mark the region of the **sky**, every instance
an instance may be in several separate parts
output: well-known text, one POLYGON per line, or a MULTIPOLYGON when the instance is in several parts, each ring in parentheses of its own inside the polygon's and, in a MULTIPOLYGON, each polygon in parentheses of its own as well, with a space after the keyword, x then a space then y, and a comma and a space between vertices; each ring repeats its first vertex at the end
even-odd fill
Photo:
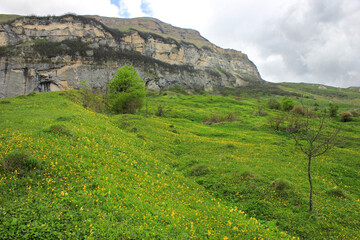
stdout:
POLYGON ((264 80, 274 82, 299 82, 316 83, 339 87, 360 86, 360 0, 223 0, 107 0, 0 0, 0 13, 8 14, 37 15, 41 16, 74 13, 80 15, 96 15, 114 17, 153 17, 177 27, 190 28, 199 31, 201 35, 219 47, 235 49, 248 55, 249 59, 254 62, 264 80))

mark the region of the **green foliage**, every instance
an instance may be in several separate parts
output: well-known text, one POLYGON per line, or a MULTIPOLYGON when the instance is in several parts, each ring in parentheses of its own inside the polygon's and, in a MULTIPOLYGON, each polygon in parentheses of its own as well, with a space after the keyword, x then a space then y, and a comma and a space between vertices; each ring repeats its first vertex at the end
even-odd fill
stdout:
POLYGON ((282 99, 281 104, 281 108, 283 111, 287 111, 287 112, 293 109, 295 104, 294 103, 292 99, 287 97, 286 97, 282 99))
POLYGON ((350 110, 350 114, 351 113, 353 117, 359 117, 360 115, 360 109, 352 109, 354 110, 350 110))
POLYGON ((188 94, 186 90, 180 86, 178 85, 174 85, 176 86, 171 87, 169 90, 173 92, 181 94, 186 95, 188 94))
POLYGON ((330 104, 329 107, 329 116, 332 117, 336 117, 337 115, 337 111, 338 113, 339 106, 334 104, 330 104))
POLYGON ((353 121, 353 114, 352 116, 351 112, 347 111, 344 111, 339 114, 340 117, 340 121, 343 122, 348 122, 353 121))
POLYGON ((343 190, 337 187, 333 187, 335 188, 332 188, 326 191, 327 194, 334 197, 345 198, 347 198, 347 196, 343 190))
POLYGON ((7 100, 2 100, 1 99, 0 104, 10 104, 11 102, 7 100))
POLYGON ((70 40, 66 40, 59 42, 55 42, 39 39, 34 40, 33 43, 33 47, 34 51, 38 53, 40 56, 47 57, 54 57, 64 55, 68 55, 73 57, 78 56, 86 57, 87 56, 86 51, 90 49, 87 43, 83 42, 82 42, 80 38, 76 38, 78 39, 70 40))
POLYGON ((117 73, 112 81, 110 81, 108 85, 109 89, 108 97, 109 99, 109 104, 112 111, 117 114, 122 113, 134 113, 142 107, 145 98, 147 93, 145 86, 136 70, 131 66, 126 65, 119 69, 118 69, 117 73))
POLYGON ((293 183, 292 185, 289 181, 282 179, 277 179, 273 182, 272 182, 271 186, 276 190, 274 191, 281 192, 285 192, 293 188, 293 183))
POLYGON ((202 176, 208 174, 210 171, 209 167, 205 165, 198 165, 194 167, 190 170, 190 175, 193 176, 202 176))
POLYGON ((27 174, 28 173, 40 167, 40 165, 37 159, 33 157, 29 154, 23 151, 18 151, 7 154, 4 159, 1 163, 3 169, 7 172, 15 172, 21 175, 27 174))
MULTIPOLYGON (((162 239, 298 239, 357 239, 360 225, 359 210, 358 172, 359 146, 358 140, 360 126, 357 118, 345 124, 332 119, 330 130, 339 126, 345 126, 342 148, 334 148, 332 152, 314 161, 316 186, 315 196, 316 210, 310 215, 306 212, 308 188, 306 178, 306 169, 287 132, 269 130, 267 120, 280 111, 268 110, 269 115, 264 117, 251 114, 257 103, 256 99, 243 94, 240 98, 205 95, 155 95, 148 98, 148 115, 143 108, 133 115, 127 114, 108 116, 84 109, 81 102, 72 100, 81 93, 73 91, 43 93, 24 98, 7 98, 12 104, 2 104, 0 108, 0 136, 0 160, 16 149, 26 149, 35 159, 48 162, 41 173, 33 172, 22 177, 0 171, 0 191, 1 195, 0 218, 0 239, 162 239), (212 114, 225 117, 230 113, 236 114, 238 121, 209 125, 201 124, 212 114), (56 124, 62 124, 74 137, 65 137, 60 133, 52 134, 42 130, 56 124), (275 179, 285 179, 292 183, 293 188, 280 192, 271 186, 275 179), (326 192, 338 185, 346 194, 348 198, 334 197, 326 192), (159 117, 155 116, 159 104, 172 109, 159 117), (174 134, 174 130, 182 134, 174 134)), ((353 109, 359 105, 340 102, 340 109, 353 109)), ((329 99, 317 99, 320 108, 328 106, 329 99)), ((292 113, 286 114, 283 129, 287 126, 292 113)), ((308 105, 313 105, 314 100, 310 98, 303 101, 308 105)), ((269 97, 264 95, 261 99, 266 102, 269 97)))
POLYGON ((274 115, 273 115, 268 118, 268 122, 271 128, 273 128, 278 131, 281 130, 283 130, 287 127, 285 126, 286 116, 283 114, 276 114, 274 115))
POLYGON ((51 126, 50 127, 49 132, 57 134, 70 136, 72 135, 71 133, 65 125, 60 124, 56 124, 51 126))
POLYGON ((280 102, 274 98, 269 98, 267 103, 267 107, 271 109, 273 109, 280 110, 281 106, 280 102))

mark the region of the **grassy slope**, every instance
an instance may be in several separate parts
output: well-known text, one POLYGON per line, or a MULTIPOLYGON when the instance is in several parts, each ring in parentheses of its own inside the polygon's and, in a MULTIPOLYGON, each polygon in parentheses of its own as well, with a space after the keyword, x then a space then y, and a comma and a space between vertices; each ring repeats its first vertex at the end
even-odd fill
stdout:
MULTIPOLYGON (((0 160, 9 153, 24 149, 43 162, 43 169, 35 171, 24 177, 2 171, 0 175, 0 236, 5 239, 24 238, 43 238, 48 239, 73 237, 78 238, 94 238, 109 239, 130 238, 134 239, 147 238, 188 239, 193 237, 214 239, 225 238, 290 238, 284 233, 278 232, 274 228, 270 230, 255 219, 247 217, 242 211, 213 196, 193 181, 172 168, 168 163, 170 156, 165 156, 160 144, 143 139, 137 135, 120 129, 123 121, 119 122, 119 117, 110 118, 87 110, 72 102, 62 93, 46 93, 33 96, 11 98, 1 101, 0 108, 0 160), (66 126, 67 132, 50 132, 51 126, 59 124, 66 126)), ((163 119, 149 118, 149 124, 155 123, 164 125, 163 119)), ((177 140, 175 133, 169 133, 167 137, 177 140)), ((154 136, 158 133, 154 127, 154 136)))
POLYGON ((22 16, 18 15, 4 14, 0 14, 0 24, 3 23, 14 20, 22 16))
MULTIPOLYGON (((165 96, 149 97, 147 106, 137 115, 122 115, 107 117, 84 109, 73 103, 60 93, 46 93, 33 96, 5 99, 11 103, 0 105, 1 126, 0 159, 15 149, 26 149, 38 158, 46 162, 46 169, 24 178, 2 172, 0 189, 3 196, 0 201, 2 224, 0 230, 2 235, 10 237, 30 234, 48 237, 67 237, 70 233, 77 238, 87 237, 112 238, 126 237, 135 238, 178 238, 187 239, 193 236, 200 238, 259 238, 274 239, 295 237, 325 239, 323 238, 356 239, 360 230, 359 198, 360 156, 358 138, 360 132, 359 117, 353 122, 341 124, 344 129, 342 140, 330 153, 316 158, 313 163, 315 213, 308 215, 308 187, 305 156, 295 149, 294 144, 287 134, 274 131, 268 127, 268 116, 254 116, 252 112, 258 101, 247 97, 238 98, 203 95, 177 96, 171 93, 165 96), (225 115, 229 113, 235 114, 239 121, 210 125, 201 124, 211 115, 225 115), (292 188, 284 192, 277 192, 270 186, 277 178, 292 182, 292 188), (72 135, 55 134, 48 131, 53 124, 64 124, 72 135), (347 198, 330 196, 327 191, 336 187, 346 192, 347 198), (162 118, 154 116, 161 104, 164 110, 162 118)), ((326 106, 330 100, 322 99, 319 104, 326 106)), ((345 109, 354 106, 344 103, 341 107, 345 109)), ((332 126, 341 125, 336 119, 332 126)), ((270 115, 278 112, 267 110, 270 115)))

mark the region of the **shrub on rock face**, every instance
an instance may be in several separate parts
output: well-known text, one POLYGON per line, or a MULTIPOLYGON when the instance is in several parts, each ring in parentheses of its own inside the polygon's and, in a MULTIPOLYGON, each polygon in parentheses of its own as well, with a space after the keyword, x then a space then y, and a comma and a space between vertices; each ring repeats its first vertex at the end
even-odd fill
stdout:
POLYGON ((112 81, 108 83, 109 91, 108 98, 111 111, 117 114, 122 113, 134 113, 142 107, 145 98, 147 93, 145 86, 136 70, 131 66, 126 65, 119 69, 118 69, 117 73, 112 81))
POLYGON ((341 117, 340 120, 342 122, 349 122, 353 120, 353 114, 352 116, 351 112, 345 111, 343 112, 342 112, 338 115, 341 117))

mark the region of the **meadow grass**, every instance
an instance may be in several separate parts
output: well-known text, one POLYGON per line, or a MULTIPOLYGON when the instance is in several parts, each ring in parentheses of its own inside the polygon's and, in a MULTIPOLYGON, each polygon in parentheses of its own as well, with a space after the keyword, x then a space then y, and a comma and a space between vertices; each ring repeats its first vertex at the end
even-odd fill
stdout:
MULTIPOLYGON (((359 198, 360 156, 358 139, 360 131, 359 118, 354 118, 354 122, 340 123, 336 117, 329 125, 334 128, 339 126, 343 128, 339 141, 331 153, 315 158, 313 164, 314 192, 314 213, 308 214, 308 189, 306 159, 296 148, 290 136, 285 131, 276 131, 269 126, 268 118, 280 111, 263 108, 268 112, 268 116, 260 116, 252 114, 260 101, 250 97, 227 97, 208 95, 182 95, 169 92, 148 97, 146 107, 135 115, 120 115, 108 116, 89 111, 68 98, 69 92, 53 92, 6 99, 9 103, 0 105, 0 161, 16 151, 25 151, 42 164, 42 169, 22 175, 0 169, 0 235, 4 238, 27 238, 136 239, 288 239, 295 238, 318 239, 357 239, 360 229, 359 198), (236 116, 233 121, 206 125, 206 121, 211 115, 225 116, 229 114, 236 116), (160 105, 164 108, 160 117, 156 113, 160 105)), ((261 96, 260 102, 266 103, 268 96, 261 96)), ((341 108, 356 107, 345 103, 341 108)), ((328 105, 325 98, 322 105, 328 105)))

